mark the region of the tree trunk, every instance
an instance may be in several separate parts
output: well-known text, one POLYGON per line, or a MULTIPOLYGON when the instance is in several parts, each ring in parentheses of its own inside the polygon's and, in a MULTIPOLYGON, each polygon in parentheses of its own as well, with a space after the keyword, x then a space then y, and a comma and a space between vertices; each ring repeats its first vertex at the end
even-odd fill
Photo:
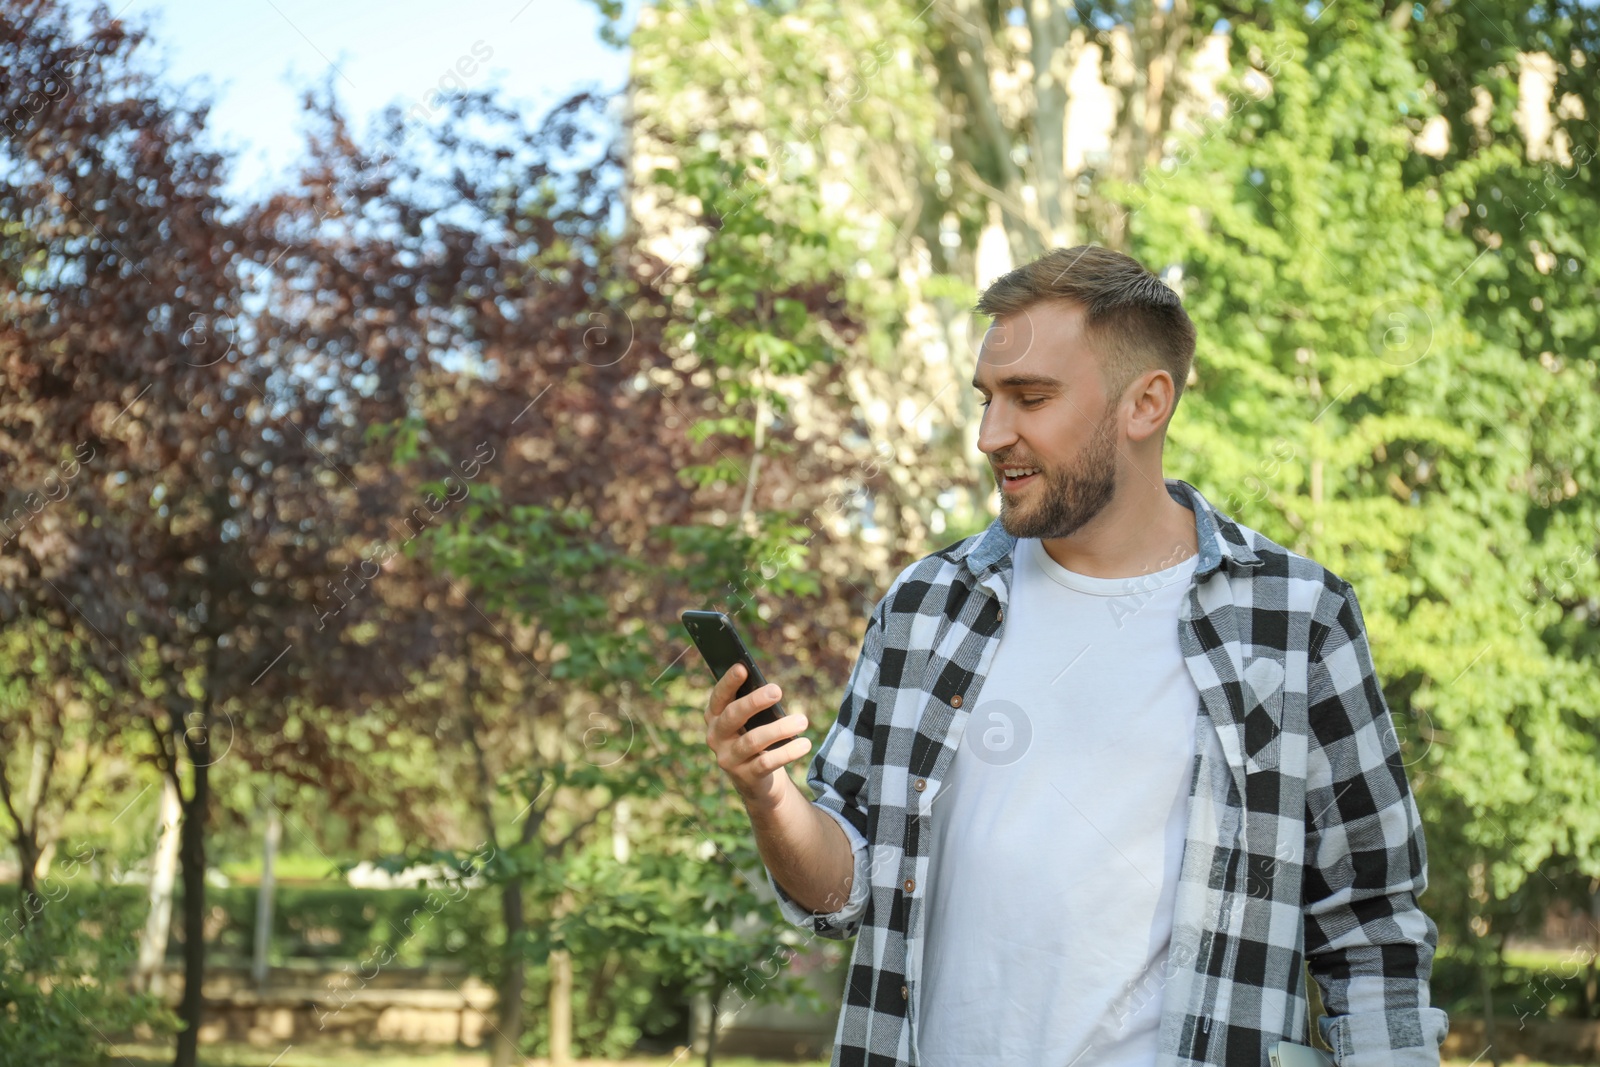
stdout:
POLYGON ((769 403, 766 392, 768 359, 766 348, 760 349, 754 424, 754 434, 751 463, 734 528, 755 535, 759 533, 759 528, 752 518, 752 508, 763 456, 769 403))
POLYGON ((151 859, 147 919, 133 978, 134 989, 160 995, 165 984, 164 964, 169 937, 180 840, 179 830, 182 811, 178 790, 169 776, 164 775, 156 847, 151 859))
POLYGON ((266 819, 263 846, 263 868, 258 889, 252 965, 252 977, 259 991, 264 990, 267 984, 270 945, 273 917, 273 897, 275 888, 274 863, 281 836, 281 822, 279 811, 274 802, 270 782, 265 791, 266 819))
MULTIPOLYGON (((574 975, 570 952, 565 949, 556 949, 548 953, 549 991, 547 1009, 549 1013, 550 1053, 549 1059, 553 1067, 565 1067, 572 1062, 573 1004, 574 975)), ((551 910, 551 925, 557 929, 562 918, 571 912, 574 903, 569 893, 563 893, 554 900, 551 910)), ((528 827, 525 823, 524 836, 528 840, 528 827)))
MULTIPOLYGON (((52 839, 39 847, 34 864, 35 878, 41 880, 48 878, 59 841, 52 839)), ((98 873, 100 869, 98 861, 94 861, 95 865, 91 868, 98 873)))
MULTIPOLYGON (((1585 1007, 1584 1018, 1600 1018, 1600 889, 1591 892, 1591 928, 1593 947, 1589 960, 1588 975, 1583 988, 1585 1007)), ((1590 882, 1592 886, 1600 884, 1600 880, 1590 882)))
MULTIPOLYGON (((203 1010, 202 996, 206 948, 204 926, 206 900, 205 871, 206 857, 205 824, 209 805, 208 754, 191 752, 192 794, 183 804, 180 847, 184 893, 183 914, 185 936, 184 953, 184 989, 179 1014, 184 1026, 178 1035, 174 1067, 197 1067, 198 1039, 203 1010)), ((205 747, 192 745, 185 734, 182 743, 188 747, 205 747)))
POLYGON ((959 169, 967 178, 988 184, 993 191, 977 189, 994 197, 1002 208, 1015 259, 1033 259, 1033 249, 1043 248, 1026 205, 1017 198, 1025 178, 1011 154, 1014 144, 1012 132, 1005 127, 996 102, 987 56, 992 41, 983 4, 973 0, 954 0, 950 11, 944 14, 942 27, 955 44, 954 60, 958 69, 949 80, 952 91, 965 96, 970 106, 970 134, 981 148, 973 156, 993 167, 993 175, 979 175, 972 162, 959 169))
POLYGON ((705 989, 693 991, 690 1000, 691 1019, 690 1026, 691 1051, 703 1057, 709 1054, 708 1036, 710 1027, 708 1021, 711 1009, 711 997, 705 989))
POLYGON ((19 862, 19 930, 26 932, 42 909, 44 902, 38 891, 38 870, 39 852, 36 836, 25 830, 19 830, 15 840, 19 862))
POLYGON ((631 846, 629 838, 629 831, 632 822, 631 807, 628 798, 624 797, 615 803, 612 825, 612 842, 614 859, 620 864, 628 864, 631 853, 631 846))
MULTIPOLYGON (((501 886, 502 915, 505 937, 501 951, 501 974, 497 989, 498 1023, 491 1041, 491 1067, 510 1067, 521 1060, 520 1047, 523 1025, 523 1003, 526 981, 524 883, 522 877, 514 877, 501 886)), ((492 803, 494 788, 475 706, 478 673, 472 659, 470 633, 462 633, 462 656, 466 666, 463 688, 463 723, 465 739, 473 753, 477 782, 474 798, 483 826, 486 841, 498 850, 499 845, 492 803)), ((530 804, 528 818, 534 818, 533 808, 530 804)), ((523 841, 528 841, 525 823, 523 841)))
POLYGON ((716 1049, 718 1034, 718 1018, 722 991, 720 987, 709 997, 710 1009, 707 1023, 706 1044, 706 1050, 704 1062, 704 1067, 714 1067, 716 1049))
POLYGON ((523 880, 517 876, 502 886, 502 913, 505 930, 505 938, 502 954, 502 972, 498 990, 499 1020, 492 1048, 491 1067, 509 1067, 520 1060, 520 1042, 523 1025, 523 999, 526 977, 524 946, 526 923, 523 895, 523 880))
POLYGON ((1500 1067, 1500 1052, 1495 1048, 1496 1032, 1493 1001, 1493 973, 1491 963, 1487 957, 1482 957, 1479 966, 1480 987, 1483 1004, 1484 1033, 1487 1049, 1490 1053, 1490 1059, 1494 1067, 1500 1067))
POLYGON ((1028 166, 1044 232, 1037 234, 1040 252, 1073 245, 1076 219, 1074 177, 1066 172, 1065 145, 1069 83, 1075 56, 1067 10, 1063 5, 1035 3, 1024 6, 1029 30, 1033 79, 1032 134, 1028 166))
POLYGON ((572 1061, 572 1011, 573 971, 569 950, 560 949, 550 952, 548 962, 550 978, 549 1006, 550 1018, 550 1063, 555 1067, 564 1067, 572 1061))

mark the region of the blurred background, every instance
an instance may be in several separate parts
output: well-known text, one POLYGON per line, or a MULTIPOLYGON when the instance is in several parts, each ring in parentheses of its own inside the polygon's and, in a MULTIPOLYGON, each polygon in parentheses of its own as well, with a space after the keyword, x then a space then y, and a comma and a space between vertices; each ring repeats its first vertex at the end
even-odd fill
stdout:
POLYGON ((1353 582, 1427 830, 1430 885, 1421 902, 1440 927, 1432 997, 1451 1014, 1447 1062, 1600 1063, 1600 220, 1600 10, 1584 2, 1028 3, 1011 0, 484 0, 479 4, 12 0, 0 21, 0 1064, 408 1064, 826 1061, 848 943, 808 941, 772 905, 742 810, 704 749, 702 711, 711 678, 677 618, 689 606, 727 611, 818 740, 832 722, 871 610, 900 567, 989 525, 999 504, 977 441, 975 296, 993 278, 1053 247, 1097 242, 1134 254, 1181 294, 1201 333, 1194 370, 1169 434, 1165 465, 1235 518, 1353 582))

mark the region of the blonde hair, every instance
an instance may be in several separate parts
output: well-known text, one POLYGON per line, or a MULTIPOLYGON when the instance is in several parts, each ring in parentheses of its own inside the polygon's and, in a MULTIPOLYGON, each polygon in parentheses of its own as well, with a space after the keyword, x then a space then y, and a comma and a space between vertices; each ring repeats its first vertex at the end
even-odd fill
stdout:
POLYGON ((1102 353, 1101 374, 1110 398, 1114 401, 1135 378, 1153 368, 1167 369, 1174 383, 1174 412, 1186 385, 1195 350, 1196 329, 1173 289, 1131 257, 1099 245, 1055 249, 997 279, 983 292, 973 310, 996 319, 1051 301, 1071 302, 1084 308, 1085 334, 1102 353))

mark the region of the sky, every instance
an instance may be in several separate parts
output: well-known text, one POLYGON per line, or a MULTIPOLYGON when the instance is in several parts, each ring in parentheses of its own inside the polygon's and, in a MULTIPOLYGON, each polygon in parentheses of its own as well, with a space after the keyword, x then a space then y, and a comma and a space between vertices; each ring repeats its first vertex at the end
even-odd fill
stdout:
MULTIPOLYGON (((283 184, 303 144, 304 119, 299 100, 304 89, 322 84, 330 75, 337 100, 358 131, 366 130, 369 118, 393 101, 408 109, 436 90, 497 88, 500 100, 519 104, 533 121, 581 87, 613 92, 626 83, 627 55, 600 40, 601 15, 592 0, 301 0, 105 0, 111 12, 130 26, 146 26, 150 35, 140 49, 146 68, 183 91, 187 103, 214 102, 208 120, 214 147, 229 151, 235 162, 225 191, 234 197, 252 197, 283 184)), ((632 25, 640 0, 627 0, 624 27, 632 25)), ((87 0, 76 0, 74 11, 88 12, 87 0)))

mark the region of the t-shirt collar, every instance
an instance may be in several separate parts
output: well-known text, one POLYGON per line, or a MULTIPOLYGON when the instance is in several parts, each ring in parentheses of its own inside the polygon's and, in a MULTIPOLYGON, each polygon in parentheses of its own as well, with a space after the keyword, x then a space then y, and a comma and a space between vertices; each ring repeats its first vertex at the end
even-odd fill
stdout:
MULTIPOLYGON (((1251 550, 1239 526, 1216 508, 1191 484, 1181 479, 1165 478, 1165 485, 1172 498, 1192 510, 1195 516, 1199 560, 1192 579, 1198 582, 1226 563, 1236 570, 1246 570, 1262 564, 1260 557, 1251 550)), ((1005 530, 997 517, 975 542, 969 542, 963 562, 979 581, 992 570, 1012 567, 1012 552, 1017 539, 1005 530)))

